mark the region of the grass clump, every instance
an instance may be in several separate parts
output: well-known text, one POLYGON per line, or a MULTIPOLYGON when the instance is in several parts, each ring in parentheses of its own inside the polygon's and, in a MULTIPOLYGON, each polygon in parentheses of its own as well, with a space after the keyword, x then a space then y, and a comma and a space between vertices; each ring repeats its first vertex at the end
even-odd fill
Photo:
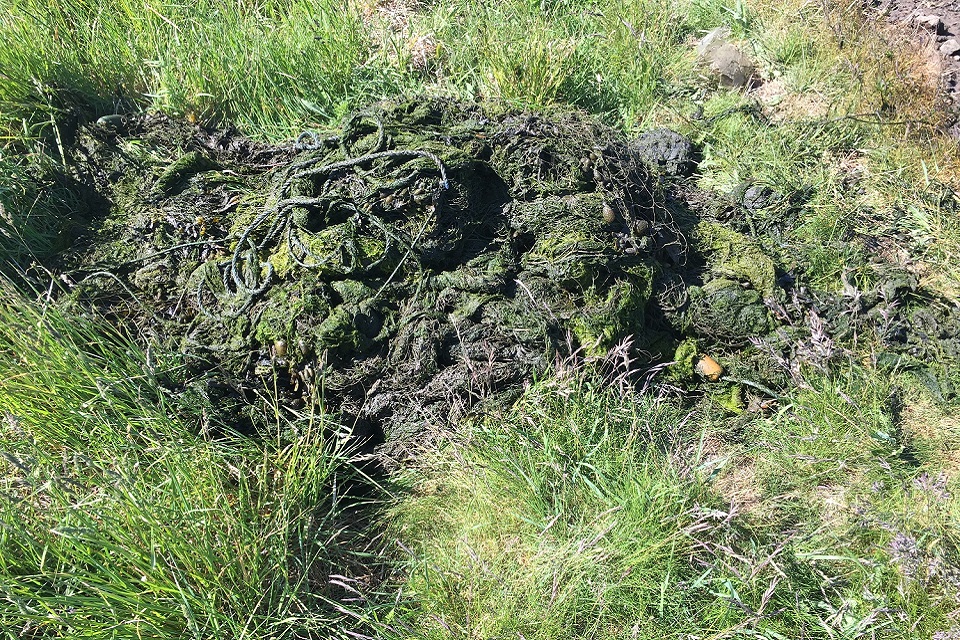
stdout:
POLYGON ((15 277, 67 248, 89 213, 90 203, 50 157, 37 154, 16 162, 0 153, 0 257, 0 274, 15 277))
POLYGON ((344 585, 350 581, 364 543, 344 530, 344 504, 331 488, 351 475, 343 454, 327 442, 328 423, 320 416, 285 420, 285 436, 263 441, 226 437, 216 440, 202 437, 176 417, 177 409, 158 382, 166 366, 98 322, 69 318, 26 301, 5 284, 0 305, 0 412, 0 487, 0 627, 8 638, 230 637, 236 638, 336 636, 364 626, 362 611, 335 603, 346 591, 330 582, 332 574, 344 585))
MULTIPOLYGON (((897 591, 900 579, 887 530, 865 523, 848 504, 845 519, 834 519, 826 505, 790 488, 768 486, 758 507, 732 496, 726 479, 734 450, 717 444, 716 436, 730 428, 743 435, 743 421, 791 442, 778 417, 747 416, 736 428, 705 408, 682 411, 672 402, 619 394, 588 383, 553 380, 535 385, 505 414, 480 420, 464 437, 451 437, 439 452, 426 453, 407 478, 410 494, 393 509, 391 529, 407 562, 402 592, 408 598, 400 617, 404 637, 473 638, 515 635, 540 638, 585 637, 687 638, 690 633, 708 637, 856 637, 902 637, 908 627, 938 630, 948 623, 950 586, 928 590, 920 601, 915 590, 897 591), (797 520, 768 515, 779 509, 795 512, 797 520)), ((815 494, 827 479, 822 470, 803 466, 807 458, 828 454, 807 449, 799 438, 795 446, 804 451, 769 458, 771 466, 791 460, 789 476, 815 494)), ((941 562, 951 562, 951 535, 940 529, 941 562)), ((823 446, 839 446, 837 439, 864 450, 855 434, 838 433, 823 446)), ((869 404, 863 409, 882 422, 886 410, 869 404)), ((898 469, 887 481, 909 482, 909 475, 898 469)), ((799 391, 795 402, 810 404, 809 392, 799 391)), ((885 466, 863 462, 883 475, 885 466)), ((741 475, 737 488, 749 481, 741 475)))
POLYGON ((291 135, 288 125, 314 115, 326 120, 340 116, 347 106, 390 90, 391 76, 388 69, 369 64, 370 48, 358 13, 335 2, 287 2, 241 3, 229 7, 217 1, 175 6, 166 2, 94 4, 76 1, 53 6, 40 2, 5 2, 0 8, 0 44, 5 72, 0 91, 6 125, 20 125, 29 137, 68 123, 70 113, 92 119, 99 115, 141 107, 162 109, 206 119, 225 117, 268 134, 291 135))
POLYGON ((506 101, 522 106, 540 109, 559 103, 571 104, 624 121, 644 118, 646 113, 669 95, 671 80, 690 77, 693 63, 681 45, 689 29, 667 3, 612 0, 587 6, 567 2, 535 3, 513 0, 493 5, 467 0, 449 0, 436 3, 411 20, 413 30, 431 34, 440 44, 436 86, 457 87, 463 96, 506 101))
POLYGON ((681 470, 648 442, 646 427, 656 429, 679 416, 668 408, 644 401, 635 412, 596 389, 571 389, 543 383, 531 390, 511 413, 482 421, 467 437, 425 457, 413 479, 412 497, 399 505, 393 514, 396 537, 409 553, 408 576, 403 590, 411 603, 407 615, 416 635, 428 637, 485 637, 516 634, 555 639, 583 633, 593 637, 617 637, 655 612, 673 619, 692 603, 675 589, 677 582, 690 577, 682 558, 693 552, 697 514, 713 504, 703 483, 684 479, 681 470))

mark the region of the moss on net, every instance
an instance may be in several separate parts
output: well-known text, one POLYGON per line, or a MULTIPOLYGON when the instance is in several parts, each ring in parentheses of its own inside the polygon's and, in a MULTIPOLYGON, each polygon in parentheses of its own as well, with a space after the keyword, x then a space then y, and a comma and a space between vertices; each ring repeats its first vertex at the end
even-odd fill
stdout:
MULTIPOLYGON (((235 428, 251 422, 247 405, 265 387, 294 409, 316 401, 343 413, 359 433, 399 442, 482 398, 516 387, 573 354, 600 356, 630 340, 633 361, 650 368, 673 359, 693 337, 701 349, 736 349, 756 372, 772 366, 750 343, 773 334, 784 318, 789 288, 776 280, 776 266, 753 238, 705 218, 680 194, 691 185, 642 152, 648 147, 576 114, 546 116, 488 110, 442 101, 378 105, 348 118, 341 131, 306 135, 280 147, 255 144, 231 130, 209 130, 159 116, 140 116, 84 128, 72 148, 73 171, 110 202, 55 265, 73 282, 64 301, 98 308, 116 321, 136 325, 145 339, 184 354, 186 367, 171 381, 202 406, 204 419, 235 428)), ((688 357, 667 379, 693 383, 688 357)))

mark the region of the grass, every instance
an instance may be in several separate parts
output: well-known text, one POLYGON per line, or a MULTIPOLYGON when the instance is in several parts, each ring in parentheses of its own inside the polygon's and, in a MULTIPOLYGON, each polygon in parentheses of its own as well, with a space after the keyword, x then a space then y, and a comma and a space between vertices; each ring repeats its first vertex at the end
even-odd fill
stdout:
POLYGON ((0 275, 19 278, 68 247, 98 204, 97 198, 86 189, 78 188, 78 182, 67 174, 56 160, 42 153, 3 157, 0 153, 0 256, 0 275))
MULTIPOLYGON (((905 373, 876 370, 868 352, 842 356, 827 369, 803 371, 770 409, 737 413, 712 400, 624 394, 587 376, 537 382, 516 404, 478 417, 447 434, 396 477, 381 520, 333 491, 358 473, 327 436, 335 429, 328 416, 287 414, 264 398, 268 438, 211 437, 196 426, 195 412, 163 387, 180 365, 175 355, 147 352, 97 319, 71 317, 3 282, 0 286, 0 627, 8 638, 325 637, 356 633, 403 638, 661 638, 960 638, 960 432, 954 407, 905 373)), ((849 3, 757 0, 411 1, 247 0, 187 3, 0 0, 0 269, 20 274, 63 248, 95 203, 66 198, 61 148, 78 125, 108 113, 160 109, 194 120, 237 123, 249 136, 276 140, 340 120, 349 110, 375 99, 441 95, 537 109, 580 108, 628 132, 668 125, 695 139, 702 151, 698 185, 730 199, 745 185, 767 185, 787 198, 769 217, 764 249, 811 286, 840 292, 845 277, 864 287, 883 279, 866 240, 877 245, 884 265, 909 269, 925 286, 955 301, 960 295, 957 142, 943 132, 946 117, 927 58, 903 36, 849 3), (748 91, 716 87, 698 67, 692 45, 703 32, 722 26, 755 61, 762 84, 748 91)))
MULTIPOLYGON (((691 576, 683 559, 695 550, 689 533, 704 523, 698 513, 714 506, 702 483, 684 476, 665 455, 648 447, 640 416, 601 393, 543 386, 530 393, 518 410, 483 422, 464 442, 451 442, 445 449, 425 454, 412 477, 411 497, 400 504, 393 515, 398 543, 411 553, 405 592, 410 600, 413 625, 427 637, 487 637, 529 635, 545 638, 564 638, 581 632, 592 637, 615 637, 630 630, 628 622, 645 619, 648 611, 658 611, 666 629, 701 593, 678 594, 673 584, 691 576)), ((648 406, 651 420, 677 419, 669 410, 648 406)))
POLYGON ((352 473, 345 452, 331 447, 325 434, 331 427, 318 416, 285 420, 284 435, 257 441, 230 436, 212 441, 183 424, 158 379, 167 367, 100 323, 62 316, 57 311, 31 303, 4 284, 0 311, 0 404, 2 408, 0 480, 3 506, 0 510, 0 628, 6 638, 220 637, 225 638, 298 637, 319 633, 331 638, 364 627, 363 614, 338 603, 340 588, 328 582, 330 574, 348 576, 361 561, 362 536, 348 527, 349 511, 330 486, 347 481, 352 473))
POLYGON ((44 3, 5 3, 0 29, 7 71, 0 89, 6 123, 19 126, 15 135, 39 135, 71 116, 85 119, 141 106, 166 109, 200 118, 227 117, 267 133, 291 134, 284 124, 307 116, 330 120, 351 106, 392 89, 389 70, 366 64, 371 51, 358 14, 334 2, 204 2, 180 6, 164 2, 96 4, 79 1, 50 6, 44 3))
POLYGON ((733 428, 723 418, 646 396, 624 398, 583 380, 550 380, 532 388, 513 408, 448 438, 445 448, 425 453, 407 476, 408 492, 391 514, 391 531, 406 559, 406 632, 413 637, 444 638, 528 637, 667 638, 748 636, 766 638, 925 637, 951 623, 960 582, 951 568, 957 561, 956 499, 941 501, 949 484, 934 469, 919 476, 901 458, 904 448, 889 431, 888 388, 861 370, 846 380, 820 380, 826 388, 797 391, 779 415, 747 419, 733 428), (738 463, 752 466, 733 486, 725 482, 740 447, 750 451, 738 463), (729 492, 756 482, 757 497, 747 505, 729 492), (857 411, 839 410, 849 401, 857 411))

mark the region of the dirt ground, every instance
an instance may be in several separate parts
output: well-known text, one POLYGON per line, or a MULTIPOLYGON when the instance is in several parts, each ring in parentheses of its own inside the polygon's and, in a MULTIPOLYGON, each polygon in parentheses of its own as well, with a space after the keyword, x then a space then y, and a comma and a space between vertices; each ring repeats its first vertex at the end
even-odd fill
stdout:
POLYGON ((916 34, 916 41, 923 48, 928 50, 932 65, 939 68, 940 86, 952 101, 955 109, 960 108, 960 2, 948 0, 882 0, 874 3, 875 9, 893 24, 905 26, 916 34))

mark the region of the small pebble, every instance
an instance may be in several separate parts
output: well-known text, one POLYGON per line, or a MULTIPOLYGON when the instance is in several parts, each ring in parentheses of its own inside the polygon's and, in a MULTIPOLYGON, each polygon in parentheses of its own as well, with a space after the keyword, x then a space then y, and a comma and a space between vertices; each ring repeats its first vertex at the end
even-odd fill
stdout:
POLYGON ((945 42, 939 47, 939 51, 945 56, 949 57, 960 53, 960 41, 954 38, 951 38, 945 42))
POLYGON ((606 223, 612 223, 616 221, 616 213, 612 206, 607 203, 605 203, 603 207, 603 218, 606 223))
POLYGON ((97 125, 104 126, 118 127, 123 125, 126 120, 125 116, 120 114, 111 114, 109 115, 105 115, 99 118, 96 122, 97 125))

